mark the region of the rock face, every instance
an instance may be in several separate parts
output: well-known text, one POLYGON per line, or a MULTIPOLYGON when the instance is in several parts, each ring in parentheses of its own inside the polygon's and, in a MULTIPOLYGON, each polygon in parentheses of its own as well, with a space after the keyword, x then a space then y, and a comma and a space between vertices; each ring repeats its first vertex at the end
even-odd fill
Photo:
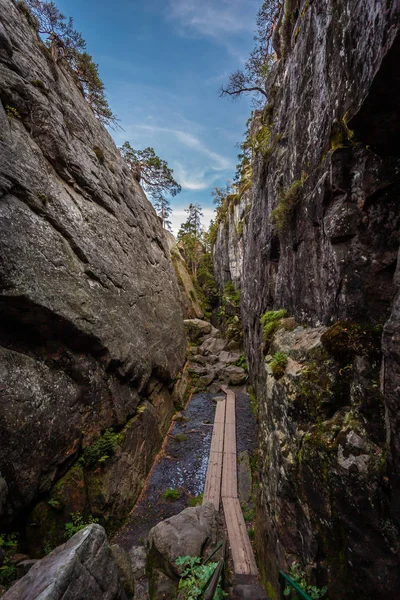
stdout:
POLYGON ((217 238, 213 251, 214 269, 216 280, 222 290, 230 280, 236 288, 240 289, 242 277, 244 250, 249 212, 251 207, 251 193, 247 190, 236 203, 232 203, 225 220, 220 223, 217 234, 217 238))
MULTIPOLYGON (((286 0, 274 39, 278 57, 267 80, 269 107, 257 116, 271 143, 265 157, 259 155, 253 164, 254 180, 252 201, 245 233, 244 256, 240 282, 242 318, 250 375, 260 403, 260 448, 263 456, 258 507, 258 550, 264 577, 277 592, 277 569, 287 570, 293 561, 299 562, 317 586, 328 585, 329 598, 384 598, 398 593, 400 565, 399 550, 396 541, 400 525, 400 467, 399 418, 400 360, 399 287, 400 195, 398 134, 400 130, 400 100, 391 90, 398 82, 398 63, 400 56, 399 1, 355 0, 316 2, 286 0), (298 322, 312 327, 313 343, 302 330, 264 342, 260 316, 273 309, 286 309, 298 322), (332 325, 343 320, 366 328, 366 337, 380 333, 378 346, 372 355, 361 330, 333 331, 344 343, 322 345, 320 327, 332 325), (273 359, 278 351, 288 355, 283 378, 273 378, 273 359)), ((214 250, 221 287, 226 281, 227 257, 234 252, 235 242, 231 234, 228 245, 220 233, 214 250)))
POLYGON ((172 234, 166 230, 163 231, 169 248, 172 261, 176 274, 178 282, 180 295, 180 300, 185 320, 186 319, 191 319, 202 318, 204 314, 198 294, 191 274, 189 270, 185 259, 181 252, 179 245, 172 234))
MULTIPOLYGON (((82 449, 92 445, 106 429, 113 427, 125 435, 115 447, 112 461, 123 460, 124 470, 134 460, 139 483, 147 472, 174 409, 169 391, 184 361, 186 343, 175 275, 159 220, 143 192, 129 172, 109 134, 92 113, 68 65, 62 60, 55 66, 49 52, 26 17, 11 0, 0 0, 2 23, 0 35, 0 257, 0 370, 1 374, 0 435, 0 470, 8 488, 1 484, 2 515, 7 519, 31 505, 39 494, 43 497, 73 464, 82 449), (135 433, 136 426, 148 430, 143 442, 135 433), (2 499, 7 490, 7 503, 2 499)), ((108 508, 115 516, 123 516, 119 486, 114 479, 106 491, 108 508)), ((131 504, 138 489, 133 476, 127 488, 136 488, 126 504, 131 504)), ((109 472, 106 451, 100 468, 109 472)))
POLYGON ((6 600, 55 600, 82 600, 86 599, 107 600, 127 600, 127 596, 124 591, 118 575, 118 569, 113 557, 104 529, 98 525, 91 525, 74 535, 69 541, 35 564, 24 577, 15 583, 3 597, 6 600))

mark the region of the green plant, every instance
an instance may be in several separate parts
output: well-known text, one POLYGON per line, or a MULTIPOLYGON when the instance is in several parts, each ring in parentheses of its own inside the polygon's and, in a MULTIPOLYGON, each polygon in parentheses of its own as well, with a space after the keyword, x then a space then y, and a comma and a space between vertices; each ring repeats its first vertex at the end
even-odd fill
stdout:
POLYGON ((64 535, 66 539, 69 539, 79 531, 87 526, 91 524, 95 524, 99 522, 99 520, 90 515, 85 519, 79 511, 74 513, 70 513, 71 521, 65 523, 65 531, 64 535))
POLYGON ((235 365, 242 368, 247 372, 248 372, 248 367, 246 357, 242 354, 239 359, 235 362, 235 365))
POLYGON ((54 498, 50 498, 50 500, 48 500, 48 505, 57 510, 61 508, 61 504, 60 504, 59 500, 58 500, 54 498))
POLYGON ((6 110, 8 117, 8 119, 11 121, 15 118, 21 119, 21 115, 19 113, 15 108, 8 105, 6 106, 6 110))
MULTIPOLYGON (((294 562, 290 569, 290 576, 293 580, 296 583, 309 595, 312 600, 318 600, 326 595, 327 589, 325 586, 321 589, 315 586, 311 585, 307 583, 306 575, 304 570, 299 563, 294 562)), ((284 596, 290 596, 294 591, 291 587, 287 585, 284 591, 284 596)))
POLYGON ((122 443, 124 437, 123 433, 117 434, 111 429, 105 431, 103 435, 95 442, 90 446, 84 450, 83 454, 79 460, 80 464, 90 467, 94 466, 99 462, 104 462, 113 455, 118 445, 122 443))
POLYGON ((36 79, 31 81, 31 84, 38 89, 44 93, 47 93, 48 91, 43 81, 38 79, 36 79))
POLYGON ((53 550, 54 549, 50 542, 47 540, 44 546, 44 551, 45 555, 46 555, 50 554, 53 550))
POLYGON ((306 176, 302 175, 301 179, 294 181, 290 187, 280 193, 277 206, 271 211, 270 219, 274 226, 276 231, 280 233, 288 227, 294 207, 297 203, 300 192, 305 182, 306 176))
POLYGON ((255 538, 255 530, 254 528, 250 528, 248 531, 248 535, 250 540, 254 540, 255 538))
POLYGON ((15 566, 10 564, 7 562, 0 567, 0 581, 3 585, 8 586, 15 578, 16 580, 17 570, 15 566))
POLYGON ((104 152, 103 151, 99 146, 95 145, 93 148, 93 150, 98 160, 101 164, 104 164, 105 160, 104 152))
POLYGON ((48 200, 48 198, 45 194, 41 193, 39 193, 38 195, 37 193, 37 197, 43 204, 47 204, 48 200))
MULTIPOLYGON (((175 564, 179 566, 185 567, 181 574, 181 578, 179 583, 178 590, 183 593, 185 600, 197 600, 203 597, 204 591, 215 570, 217 567, 218 563, 210 562, 205 565, 201 565, 201 559, 198 557, 183 556, 176 559, 175 564)), ((221 589, 220 584, 219 583, 214 599, 217 600, 221 600, 228 595, 221 589)))
POLYGON ((285 318, 289 315, 286 310, 282 309, 277 311, 268 311, 263 314, 260 319, 261 324, 263 329, 263 342, 269 345, 272 340, 274 334, 279 327, 281 319, 285 318))
POLYGON ((187 503, 189 507, 193 507, 199 505, 201 505, 203 501, 203 493, 202 493, 197 496, 190 496, 187 501, 187 503))
POLYGON ((174 440, 178 442, 183 442, 188 440, 188 436, 187 435, 182 433, 179 433, 174 436, 174 440))
POLYGON ((178 490, 174 488, 168 488, 163 492, 162 497, 166 500, 171 501, 175 501, 179 499, 180 498, 180 494, 178 490))
POLYGON ((271 366, 272 372, 275 379, 280 379, 284 375, 286 367, 288 362, 288 358, 286 354, 282 352, 277 352, 274 356, 270 366, 271 366))

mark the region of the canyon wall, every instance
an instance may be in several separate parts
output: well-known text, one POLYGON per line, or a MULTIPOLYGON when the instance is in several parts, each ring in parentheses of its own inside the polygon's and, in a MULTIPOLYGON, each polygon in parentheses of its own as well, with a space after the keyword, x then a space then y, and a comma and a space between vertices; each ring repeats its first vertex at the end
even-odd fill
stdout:
POLYGON ((0 0, 0 355, 1 384, 0 389, 0 510, 2 522, 23 525, 28 517, 32 544, 59 543, 56 532, 71 512, 79 511, 116 524, 128 511, 138 495, 168 426, 180 394, 172 388, 185 359, 186 343, 178 287, 167 244, 157 215, 128 169, 108 132, 95 116, 68 64, 62 58, 55 65, 50 51, 40 39, 22 3, 0 0))
POLYGON ((400 154, 397 138, 400 131, 400 108, 398 62, 400 58, 399 0, 286 1, 273 41, 277 57, 266 82, 269 104, 258 116, 264 139, 269 136, 269 146, 253 158, 253 191, 244 240, 243 264, 239 277, 230 266, 238 244, 229 224, 221 224, 214 250, 216 275, 222 288, 228 276, 240 289, 245 343, 251 377, 259 404, 260 442, 260 473, 256 538, 262 574, 272 597, 278 594, 278 568, 288 572, 293 561, 300 563, 310 580, 320 587, 327 585, 329 599, 382 598, 399 595, 400 464, 399 425, 400 373, 399 268, 400 216, 400 154), (286 309, 287 315, 267 311, 286 309))

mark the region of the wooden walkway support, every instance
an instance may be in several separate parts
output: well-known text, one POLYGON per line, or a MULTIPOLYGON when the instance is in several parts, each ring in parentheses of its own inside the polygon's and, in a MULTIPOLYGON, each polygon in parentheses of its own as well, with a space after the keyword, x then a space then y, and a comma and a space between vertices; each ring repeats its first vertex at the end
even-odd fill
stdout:
POLYGON ((258 572, 251 544, 249 539, 238 496, 237 473, 236 422, 235 394, 225 386, 221 387, 226 395, 226 400, 218 400, 214 424, 209 463, 207 473, 203 502, 212 502, 218 511, 221 497, 222 501, 234 566, 234 570, 237 575, 248 575, 257 576, 258 572))

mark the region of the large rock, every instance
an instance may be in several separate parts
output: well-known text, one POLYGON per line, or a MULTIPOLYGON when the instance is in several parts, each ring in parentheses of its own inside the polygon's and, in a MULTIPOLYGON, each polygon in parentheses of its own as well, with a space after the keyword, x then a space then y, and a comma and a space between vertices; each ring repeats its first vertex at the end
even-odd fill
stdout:
POLYGON ((186 319, 184 323, 186 331, 188 337, 191 342, 196 342, 202 337, 210 333, 211 331, 211 323, 198 319, 186 319))
POLYGON ((14 584, 4 596, 4 600, 128 600, 119 578, 118 569, 113 557, 104 529, 98 525, 91 525, 76 534, 65 544, 57 548, 47 556, 33 566, 25 576, 14 584))
MULTIPOLYGON (((109 134, 94 115, 69 67, 62 59, 55 66, 49 52, 22 11, 10 0, 0 0, 1 27, 0 82, 0 256, 0 397, 0 469, 9 491, 4 512, 10 517, 47 492, 72 464, 82 448, 92 444, 107 427, 123 427, 133 417, 141 399, 150 395, 147 384, 157 382, 169 389, 184 361, 186 344, 176 278, 163 232, 157 216, 136 180, 132 177, 109 134), (16 110, 18 116, 8 118, 6 106, 16 110)), ((161 430, 152 432, 158 441, 170 414, 168 394, 156 398, 161 430)))
POLYGON ((167 586, 171 590, 176 589, 182 568, 174 563, 179 556, 202 556, 206 548, 219 542, 223 536, 219 515, 211 503, 204 505, 186 509, 174 516, 161 522, 150 531, 148 541, 148 557, 147 561, 149 573, 151 577, 151 598, 158 598, 158 588, 167 586))

